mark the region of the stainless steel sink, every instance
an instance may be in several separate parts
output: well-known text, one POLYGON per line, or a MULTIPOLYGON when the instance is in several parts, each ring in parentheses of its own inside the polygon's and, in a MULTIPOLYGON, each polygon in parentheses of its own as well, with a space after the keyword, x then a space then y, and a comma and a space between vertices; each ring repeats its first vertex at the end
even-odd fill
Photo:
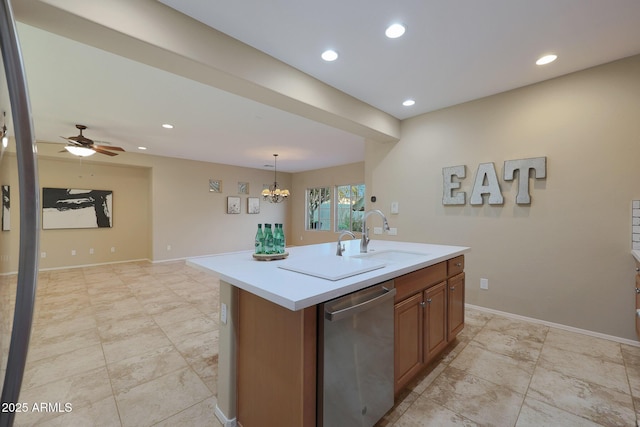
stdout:
POLYGON ((351 258, 356 258, 369 259, 383 261, 390 263, 397 262, 401 262, 413 259, 420 257, 424 257, 429 255, 428 253, 414 252, 410 251, 396 250, 382 250, 378 251, 370 250, 370 252, 353 255, 349 256, 351 258))

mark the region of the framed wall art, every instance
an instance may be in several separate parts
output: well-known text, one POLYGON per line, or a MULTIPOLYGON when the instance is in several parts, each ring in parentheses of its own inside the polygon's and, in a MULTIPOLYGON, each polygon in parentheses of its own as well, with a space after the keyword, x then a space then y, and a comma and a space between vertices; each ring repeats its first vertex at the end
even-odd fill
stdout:
POLYGON ((109 190, 72 189, 52 188, 43 188, 42 207, 42 219, 43 229, 66 229, 89 228, 111 228, 113 221, 113 192, 109 190))
POLYGON ((209 179, 209 191, 212 192, 217 193, 221 193, 222 191, 222 181, 220 180, 209 179))
POLYGON ((227 213, 230 214, 240 214, 240 197, 231 196, 227 196, 227 213))
POLYGON ((259 214, 260 212, 260 203, 259 198, 255 197, 250 197, 248 198, 247 199, 247 213, 250 214, 259 214))
POLYGON ((10 185, 2 185, 2 231, 9 231, 10 229, 10 185))
POLYGON ((238 182, 238 194, 244 194, 248 195, 249 193, 249 183, 247 182, 238 182))

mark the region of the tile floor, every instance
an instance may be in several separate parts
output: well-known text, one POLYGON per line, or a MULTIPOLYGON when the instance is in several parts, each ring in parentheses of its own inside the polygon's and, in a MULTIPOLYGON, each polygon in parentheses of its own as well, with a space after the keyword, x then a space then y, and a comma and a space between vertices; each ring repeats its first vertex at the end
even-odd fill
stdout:
MULTIPOLYGON (((16 415, 15 426, 220 426, 213 414, 216 401, 218 302, 218 282, 210 276, 179 262, 156 264, 132 262, 119 264, 42 272, 40 276, 31 344, 20 401, 29 403, 29 412, 16 415), (33 403, 53 403, 49 411, 33 411, 33 403), (64 412, 65 403, 71 403, 72 412, 64 412)), ((393 409, 377 424, 381 427, 454 426, 634 426, 640 409, 640 348, 468 309, 464 331, 440 359, 399 396, 393 409)))

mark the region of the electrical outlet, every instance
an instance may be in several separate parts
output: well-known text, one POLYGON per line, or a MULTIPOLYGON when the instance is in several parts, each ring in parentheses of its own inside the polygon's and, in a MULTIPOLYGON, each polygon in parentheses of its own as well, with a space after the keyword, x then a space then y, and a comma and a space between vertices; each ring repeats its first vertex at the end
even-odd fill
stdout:
POLYGON ((226 324, 227 322, 227 305, 224 303, 222 303, 221 306, 220 315, 220 319, 223 324, 226 324))
POLYGON ((89 254, 92 254, 90 255, 94 254, 94 249, 92 248, 89 249, 89 254))
POLYGON ((71 255, 74 256, 76 255, 76 250, 74 249, 71 250, 71 255))
POLYGON ((116 248, 115 247, 111 247, 111 251, 113 254, 116 250, 116 248))
POLYGON ((379 235, 383 233, 383 231, 382 227, 374 227, 374 234, 379 235))
POLYGON ((388 234, 393 236, 397 235, 397 228, 393 227, 392 226, 389 230, 388 234))
POLYGON ((41 258, 46 258, 47 254, 46 252, 41 252, 41 258))
POLYGON ((167 245, 167 251, 171 251, 171 245, 167 245))
POLYGON ((488 279, 484 278, 481 278, 480 281, 480 288, 486 290, 488 290, 488 279))
POLYGON ((398 214, 399 212, 399 205, 397 201, 393 201, 395 202, 391 202, 391 206, 390 210, 391 214, 398 214))

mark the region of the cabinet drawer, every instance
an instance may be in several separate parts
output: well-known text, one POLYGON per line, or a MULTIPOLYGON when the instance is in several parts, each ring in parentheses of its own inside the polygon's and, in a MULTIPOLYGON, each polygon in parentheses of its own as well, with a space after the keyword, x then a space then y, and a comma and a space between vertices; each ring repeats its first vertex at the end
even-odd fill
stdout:
POLYGON ((394 279, 396 289, 396 293, 394 301, 398 302, 415 293, 423 290, 427 287, 445 280, 447 276, 447 262, 443 260, 443 262, 412 272, 394 279))
POLYGON ((464 271, 464 254, 459 256, 451 259, 447 261, 447 277, 451 277, 464 271))

